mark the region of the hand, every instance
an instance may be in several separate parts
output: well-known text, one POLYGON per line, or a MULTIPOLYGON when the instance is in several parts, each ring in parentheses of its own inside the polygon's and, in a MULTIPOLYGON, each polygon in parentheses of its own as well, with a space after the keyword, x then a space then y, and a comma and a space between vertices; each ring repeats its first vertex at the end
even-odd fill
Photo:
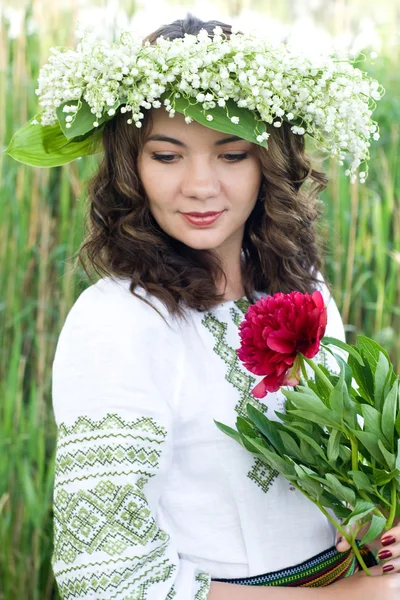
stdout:
POLYGON ((354 575, 340 580, 324 588, 323 589, 323 596, 324 600, 338 600, 338 598, 350 598, 353 600, 398 600, 400 593, 400 576, 398 573, 381 576, 381 566, 375 566, 370 568, 372 577, 367 576, 363 571, 359 571, 354 575))
MULTIPOLYGON (((367 546, 379 549, 378 557, 381 561, 379 565, 369 569, 372 573, 379 575, 386 573, 396 573, 400 572, 400 525, 397 525, 380 536, 367 546)), ((341 538, 341 534, 338 532, 336 546, 337 550, 341 552, 348 550, 350 546, 345 538, 341 538)), ((366 533, 366 529, 364 528, 361 538, 366 533)))

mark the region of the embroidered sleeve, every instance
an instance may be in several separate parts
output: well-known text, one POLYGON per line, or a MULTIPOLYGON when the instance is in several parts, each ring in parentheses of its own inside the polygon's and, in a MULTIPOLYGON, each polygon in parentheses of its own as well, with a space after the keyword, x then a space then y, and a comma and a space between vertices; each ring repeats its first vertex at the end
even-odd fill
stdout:
POLYGON ((54 549, 52 564, 61 598, 67 600, 207 600, 211 577, 191 562, 180 558, 171 532, 160 527, 157 521, 157 508, 172 454, 171 425, 176 366, 179 356, 167 327, 151 308, 142 312, 140 300, 113 292, 101 295, 93 287, 83 293, 70 311, 59 338, 53 365, 53 406, 58 427, 54 495, 54 549), (167 350, 166 342, 173 343, 167 350))

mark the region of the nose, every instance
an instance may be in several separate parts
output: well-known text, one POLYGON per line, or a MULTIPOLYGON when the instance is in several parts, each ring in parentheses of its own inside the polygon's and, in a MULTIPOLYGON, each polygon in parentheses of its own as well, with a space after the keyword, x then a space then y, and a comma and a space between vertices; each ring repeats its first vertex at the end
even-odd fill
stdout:
POLYGON ((186 167, 182 180, 181 189, 183 195, 188 197, 197 198, 203 200, 212 197, 217 196, 220 192, 221 185, 216 167, 212 165, 210 159, 203 156, 191 160, 186 167))

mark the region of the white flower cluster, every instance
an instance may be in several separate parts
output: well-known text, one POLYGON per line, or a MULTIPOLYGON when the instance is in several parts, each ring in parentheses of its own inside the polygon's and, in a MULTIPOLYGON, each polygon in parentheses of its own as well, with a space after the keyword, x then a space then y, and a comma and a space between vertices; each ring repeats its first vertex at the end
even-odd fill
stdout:
MULTIPOLYGON (((184 38, 169 40, 160 37, 155 45, 146 44, 128 32, 121 33, 119 42, 110 44, 96 39, 92 33, 85 31, 76 35, 82 38, 75 51, 63 48, 52 48, 48 63, 41 68, 36 93, 43 108, 40 125, 53 125, 57 120, 56 108, 67 102, 74 102, 63 107, 67 129, 79 114, 80 102, 83 98, 89 105, 94 116, 93 127, 97 127, 99 119, 105 115, 113 116, 121 103, 121 113, 130 113, 128 121, 141 128, 143 116, 142 109, 161 108, 160 96, 167 92, 168 96, 163 103, 171 118, 175 115, 174 99, 181 97, 193 99, 200 104, 208 122, 213 120, 212 108, 226 106, 226 101, 232 99, 238 107, 244 107, 253 111, 262 122, 279 128, 284 120, 290 123, 292 132, 297 135, 310 134, 320 149, 332 156, 337 156, 340 164, 349 159, 349 168, 345 171, 353 183, 356 179, 358 167, 369 158, 370 138, 379 139, 378 127, 372 116, 376 101, 380 99, 384 90, 379 84, 353 65, 345 56, 335 55, 309 57, 285 45, 272 46, 255 35, 233 33, 228 40, 217 26, 212 39, 204 29, 197 36, 186 34, 184 38)), ((270 134, 257 131, 255 139, 261 144, 270 134)), ((239 116, 227 113, 227 117, 234 123, 239 123, 239 116)), ((365 181, 368 166, 359 174, 360 182, 365 181)), ((192 119, 186 115, 186 122, 190 123, 192 119)))

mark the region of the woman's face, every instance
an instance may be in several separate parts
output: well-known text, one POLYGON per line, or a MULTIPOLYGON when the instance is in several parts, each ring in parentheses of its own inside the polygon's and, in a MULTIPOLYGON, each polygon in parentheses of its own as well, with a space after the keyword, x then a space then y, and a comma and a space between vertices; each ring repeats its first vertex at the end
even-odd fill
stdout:
POLYGON ((166 233, 194 249, 215 249, 223 257, 240 257, 245 223, 251 213, 256 202, 262 176, 259 160, 254 152, 255 144, 209 128, 194 121, 187 125, 182 114, 176 112, 174 118, 170 118, 164 108, 152 109, 152 125, 138 159, 138 172, 148 197, 151 212, 158 224, 166 233), (184 219, 183 213, 194 212, 202 213, 224 211, 213 224, 199 227, 184 219))

